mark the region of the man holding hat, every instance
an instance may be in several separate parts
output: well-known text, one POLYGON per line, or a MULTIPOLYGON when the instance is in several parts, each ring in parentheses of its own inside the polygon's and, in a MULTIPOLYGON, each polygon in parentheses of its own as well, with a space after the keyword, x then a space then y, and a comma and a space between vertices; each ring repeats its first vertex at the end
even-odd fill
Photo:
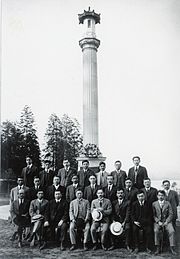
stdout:
POLYGON ((93 243, 93 250, 96 250, 97 248, 97 230, 100 226, 101 228, 101 243, 103 250, 107 250, 107 248, 105 246, 105 240, 106 236, 109 226, 110 219, 109 218, 112 212, 112 207, 111 203, 109 199, 104 198, 104 193, 102 188, 99 188, 97 191, 97 196, 98 198, 92 201, 91 207, 91 211, 93 220, 93 222, 91 226, 91 235, 93 243))

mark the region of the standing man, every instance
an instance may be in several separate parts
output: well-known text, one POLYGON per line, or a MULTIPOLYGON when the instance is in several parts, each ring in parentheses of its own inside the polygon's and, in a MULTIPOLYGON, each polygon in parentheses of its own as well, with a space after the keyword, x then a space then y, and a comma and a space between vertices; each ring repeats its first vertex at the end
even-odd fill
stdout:
POLYGON ((96 173, 97 183, 98 186, 105 187, 107 184, 107 179, 108 173, 104 170, 106 169, 106 165, 105 162, 100 162, 99 165, 99 172, 96 173))
POLYGON ((107 185, 108 186, 104 187, 104 197, 110 200, 111 202, 117 199, 116 193, 117 191, 117 187, 112 183, 114 183, 113 178, 113 176, 112 175, 108 175, 107 178, 107 185))
POLYGON ((107 249, 105 245, 106 237, 107 232, 108 232, 110 220, 110 216, 112 212, 112 207, 111 203, 109 199, 104 198, 104 193, 102 188, 99 188, 97 192, 97 196, 98 198, 92 201, 91 208, 91 213, 92 215, 95 210, 102 215, 102 219, 97 221, 94 218, 91 227, 91 234, 93 245, 93 250, 96 250, 97 248, 97 230, 100 226, 101 228, 101 243, 102 249, 106 251, 107 249))
POLYGON ((26 158, 26 162, 27 166, 22 169, 22 173, 21 176, 22 176, 24 181, 24 185, 28 187, 32 187, 33 185, 33 181, 35 176, 38 176, 38 171, 37 167, 33 165, 32 160, 30 156, 27 156, 26 158))
POLYGON ((130 201, 130 205, 131 204, 136 200, 137 200, 137 195, 138 189, 132 186, 132 180, 129 178, 128 177, 125 181, 125 189, 124 187, 125 199, 126 199, 130 201))
POLYGON ((24 185, 23 179, 22 177, 18 177, 17 180, 17 186, 11 189, 10 196, 10 205, 13 201, 18 199, 19 191, 21 189, 25 190, 24 191, 25 198, 26 198, 30 197, 28 196, 28 192, 29 188, 25 186, 24 185))
POLYGON ((83 242, 84 246, 84 250, 86 251, 89 249, 88 248, 87 244, 89 239, 90 223, 89 224, 90 216, 90 206, 89 201, 82 198, 83 197, 83 193, 81 189, 77 189, 76 192, 76 199, 72 201, 71 200, 69 212, 70 222, 70 237, 71 243, 72 245, 70 249, 71 251, 75 249, 76 247, 76 237, 77 231, 78 229, 83 230, 84 234, 84 238, 83 242))
POLYGON ((56 190, 59 190, 62 194, 64 197, 65 195, 66 188, 65 187, 60 185, 60 178, 58 176, 54 176, 53 180, 53 184, 47 188, 46 193, 46 199, 50 201, 50 200, 54 199, 54 195, 56 190))
POLYGON ((64 167, 60 169, 59 170, 57 175, 60 179, 60 185, 66 187, 70 185, 71 183, 72 175, 77 174, 76 170, 70 167, 70 161, 69 163, 68 159, 64 159, 63 161, 63 165, 64 167))
POLYGON ((42 189, 40 183, 40 178, 37 176, 35 176, 34 179, 34 186, 29 189, 29 197, 30 201, 31 201, 37 198, 37 194, 40 189, 42 189))
POLYGON ((72 184, 67 187, 66 192, 66 201, 69 203, 76 198, 76 190, 80 187, 78 181, 78 177, 77 175, 73 175, 71 180, 72 184))
POLYGON ((111 174, 113 176, 114 180, 114 185, 118 186, 116 187, 119 188, 121 189, 125 187, 125 180, 127 177, 127 175, 125 171, 121 170, 122 165, 121 161, 117 160, 115 163, 115 171, 112 171, 111 174))
POLYGON ((176 255, 176 253, 174 249, 175 243, 175 230, 174 230, 172 222, 173 218, 173 213, 171 205, 169 202, 165 200, 165 191, 161 190, 159 190, 158 193, 158 201, 156 201, 152 204, 153 208, 153 214, 155 223, 154 224, 154 237, 156 249, 155 255, 156 253, 156 255, 160 253, 160 245, 159 234, 160 230, 164 231, 164 229, 167 231, 169 240, 171 253, 174 255, 176 255))
POLYGON ((137 188, 138 189, 142 189, 144 187, 143 182, 145 178, 148 178, 148 176, 146 168, 142 166, 140 166, 140 157, 136 156, 132 158, 134 165, 134 167, 130 168, 128 174, 128 178, 130 178, 132 180, 133 186, 137 188))
POLYGON ((89 179, 90 185, 86 186, 84 190, 84 198, 88 200, 91 205, 92 200, 96 199, 97 197, 97 191, 99 187, 96 183, 96 177, 94 175, 90 175, 89 179))
POLYGON ((89 185, 89 179, 90 175, 95 175, 95 174, 89 167, 89 161, 87 160, 83 160, 82 163, 82 167, 83 167, 80 171, 79 170, 77 174, 79 179, 79 185, 83 188, 84 188, 89 185))
POLYGON ((145 197, 145 198, 150 205, 152 205, 153 202, 157 200, 157 189, 152 187, 151 186, 151 182, 150 178, 145 178, 143 182, 144 184, 144 188, 142 188, 143 193, 144 191, 145 197))
POLYGON ((54 171, 50 168, 51 164, 51 161, 49 160, 45 160, 44 163, 44 170, 39 173, 40 181, 40 185, 41 183, 42 188, 46 189, 48 186, 52 185, 53 181, 53 178, 55 175, 54 171))
POLYGON ((163 186, 165 193, 165 200, 169 201, 171 205, 173 213, 172 223, 175 230, 176 230, 176 226, 177 212, 177 207, 179 204, 179 198, 177 192, 173 190, 170 190, 170 181, 168 180, 164 180, 162 184, 163 184, 163 186))

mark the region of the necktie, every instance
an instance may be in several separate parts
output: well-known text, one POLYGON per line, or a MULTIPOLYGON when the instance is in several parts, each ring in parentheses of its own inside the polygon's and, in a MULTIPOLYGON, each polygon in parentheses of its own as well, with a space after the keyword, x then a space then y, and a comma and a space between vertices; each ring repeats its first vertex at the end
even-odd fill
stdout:
POLYGON ((100 207, 102 207, 102 201, 99 202, 100 207))
POLYGON ((111 191, 111 187, 110 184, 108 188, 109 192, 111 191))

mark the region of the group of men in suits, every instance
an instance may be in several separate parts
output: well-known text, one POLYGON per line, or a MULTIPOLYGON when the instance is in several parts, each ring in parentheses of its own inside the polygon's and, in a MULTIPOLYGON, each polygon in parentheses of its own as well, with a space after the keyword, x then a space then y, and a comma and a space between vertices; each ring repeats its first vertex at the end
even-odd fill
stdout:
POLYGON ((122 164, 119 160, 115 162, 115 170, 110 173, 106 173, 106 163, 100 162, 99 167, 99 171, 95 172, 89 168, 89 161, 85 159, 82 163, 82 169, 78 172, 71 168, 68 160, 63 161, 63 168, 59 170, 56 175, 50 167, 50 161, 45 161, 45 169, 38 174, 37 169, 32 163, 30 156, 26 158, 27 167, 23 168, 21 177, 18 177, 17 186, 11 190, 10 198, 12 219, 17 228, 13 237, 18 233, 18 246, 22 247, 22 236, 24 228, 31 227, 28 239, 30 242, 30 246, 34 246, 36 238, 40 243, 40 248, 43 249, 47 244, 47 239, 59 241, 62 250, 65 250, 66 233, 69 225, 69 232, 71 244, 70 250, 74 250, 77 245, 77 234, 80 232, 83 237, 84 250, 87 250, 89 241, 93 243, 93 250, 97 249, 99 234, 102 248, 105 250, 111 250, 115 248, 117 244, 117 237, 125 239, 125 244, 128 251, 134 248, 134 253, 139 252, 139 242, 141 233, 143 233, 145 242, 145 250, 150 253, 152 248, 153 232, 157 255, 160 251, 160 244, 159 233, 164 229, 168 233, 171 252, 175 254, 174 248, 175 244, 175 229, 177 214, 177 207, 179 203, 178 194, 174 191, 170 190, 170 182, 167 180, 163 181, 164 191, 158 191, 151 186, 151 182, 148 176, 146 168, 140 165, 140 158, 136 156, 133 159, 134 167, 129 169, 128 175, 121 168, 122 164), (110 224, 120 222, 124 234, 118 235, 109 230, 110 224), (110 244, 108 248, 107 244, 107 239, 109 235, 110 244))

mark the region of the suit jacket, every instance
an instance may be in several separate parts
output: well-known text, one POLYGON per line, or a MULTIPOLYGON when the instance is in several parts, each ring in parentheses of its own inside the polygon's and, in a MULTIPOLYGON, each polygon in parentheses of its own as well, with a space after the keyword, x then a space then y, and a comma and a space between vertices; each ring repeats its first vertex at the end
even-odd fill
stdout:
POLYGON ((79 178, 79 182, 80 186, 84 187, 83 188, 89 185, 89 176, 92 175, 96 176, 94 172, 95 171, 92 171, 89 167, 88 169, 85 174, 83 169, 79 171, 78 172, 77 174, 79 178))
POLYGON ((45 221, 48 221, 50 224, 51 225, 57 226, 60 220, 63 220, 63 222, 67 222, 68 218, 68 205, 65 199, 62 198, 59 203, 56 203, 56 200, 54 199, 49 202, 46 209, 45 214, 45 221))
MULTIPOLYGON (((110 200, 105 198, 104 197, 102 202, 103 214, 103 221, 107 223, 109 223, 109 218, 112 212, 112 205, 110 200)), ((92 201, 91 206, 91 213, 92 213, 94 209, 100 208, 99 201, 99 199, 96 199, 92 201)))
POLYGON ((177 192, 173 190, 170 190, 168 196, 166 194, 166 200, 170 202, 172 208, 173 214, 173 219, 176 220, 177 218, 177 207, 179 204, 179 198, 177 192))
POLYGON ((115 185, 119 188, 124 188, 125 186, 125 180, 127 177, 127 175, 125 171, 121 170, 120 169, 120 173, 117 173, 117 171, 112 171, 111 174, 113 176, 114 180, 114 185, 115 185))
POLYGON ((66 168, 62 168, 60 169, 59 170, 57 176, 59 176, 60 180, 60 185, 66 187, 72 184, 71 179, 72 179, 72 175, 77 174, 76 170, 72 168, 71 169, 70 167, 68 172, 64 169, 66 168))
POLYGON ((24 181, 24 185, 28 187, 32 187, 34 184, 34 177, 37 176, 38 176, 38 170, 36 166, 32 165, 30 169, 28 167, 24 167, 22 170, 21 176, 23 177, 24 181))
POLYGON ((48 200, 44 199, 43 199, 41 203, 37 200, 39 199, 34 199, 36 200, 32 200, 30 204, 29 213, 31 217, 31 218, 36 215, 41 214, 41 215, 45 215, 45 212, 48 204, 48 200))
MULTIPOLYGON (((54 198, 54 194, 56 189, 55 189, 54 185, 49 186, 46 190, 46 193, 45 198, 50 201, 51 200, 55 199, 54 198)), ((59 185, 58 189, 56 190, 60 190, 63 196, 65 196, 66 188, 63 186, 59 185)))
POLYGON ((102 178, 100 170, 99 172, 95 173, 97 180, 97 185, 102 186, 100 187, 105 187, 107 184, 107 178, 108 174, 105 170, 103 173, 103 178, 102 178))
POLYGON ((128 191, 125 187, 124 191, 125 195, 125 199, 129 200, 131 204, 135 201, 137 200, 137 195, 138 189, 134 187, 131 187, 130 191, 128 191))
POLYGON ((34 185, 33 187, 29 188, 28 192, 28 196, 31 201, 35 199, 37 199, 37 193, 39 189, 42 190, 44 189, 40 186, 39 187, 37 190, 34 185))
POLYGON ((129 201, 125 199, 123 199, 123 202, 119 205, 118 199, 112 202, 112 221, 117 221, 121 223, 126 222, 124 223, 129 223, 130 221, 130 201, 129 201))
POLYGON ((153 213, 154 220, 157 224, 159 221, 164 222, 166 221, 168 223, 172 222, 173 217, 173 213, 172 209, 171 204, 167 201, 164 202, 164 206, 162 207, 162 211, 161 213, 161 209, 158 201, 154 201, 152 205, 153 213))
MULTIPOLYGON (((16 187, 12 188, 10 194, 10 205, 14 200, 18 199, 18 197, 19 189, 17 185, 16 187)), ((25 186, 23 186, 23 188, 21 189, 23 189, 25 194, 25 198, 28 199, 29 197, 28 192, 29 188, 25 186)))
POLYGON ((40 181, 40 183, 43 188, 47 188, 49 186, 53 184, 53 178, 55 175, 54 171, 50 169, 49 170, 48 174, 45 170, 44 170, 39 173, 40 181))
POLYGON ((151 189, 147 192, 145 188, 142 188, 143 193, 144 191, 146 201, 150 204, 153 205, 151 204, 155 201, 157 201, 157 189, 152 187, 149 188, 151 189))
POLYGON ((84 190, 84 198, 88 200, 90 203, 91 205, 92 200, 96 199, 97 197, 97 195, 96 194, 99 186, 97 185, 95 185, 95 189, 93 191, 90 184, 89 186, 86 186, 84 190))
POLYGON ((130 168, 128 174, 128 178, 130 178, 132 180, 133 186, 139 189, 143 188, 144 187, 143 182, 144 179, 148 177, 147 171, 145 167, 141 166, 140 165, 137 173, 136 182, 135 184, 135 174, 134 167, 130 168))
POLYGON ((12 220, 13 220, 18 216, 25 215, 26 213, 27 217, 29 217, 29 209, 30 201, 25 199, 24 200, 23 204, 22 205, 20 209, 19 203, 19 199, 17 199, 15 200, 11 203, 10 210, 10 212, 12 220))
POLYGON ((76 197, 75 193, 76 189, 80 187, 78 183, 77 188, 74 187, 73 184, 71 185, 69 185, 66 190, 66 200, 69 204, 72 200, 76 199, 76 197))
POLYGON ((117 187, 113 185, 111 191, 108 190, 108 186, 104 187, 104 197, 110 200, 111 202, 117 199, 116 193, 117 191, 117 187))
POLYGON ((141 222, 139 223, 143 226, 147 226, 151 224, 152 224, 152 207, 145 201, 143 206, 141 207, 138 200, 136 201, 132 204, 131 215, 132 222, 136 221, 141 222))
MULTIPOLYGON (((78 209, 78 203, 79 203, 78 199, 74 199, 76 200, 71 201, 70 205, 69 212, 70 221, 75 220, 77 219, 79 210, 78 209)), ((82 210, 82 214, 84 218, 84 220, 89 220, 90 218, 90 205, 88 200, 82 199, 81 203, 82 202, 83 203, 82 210)))

